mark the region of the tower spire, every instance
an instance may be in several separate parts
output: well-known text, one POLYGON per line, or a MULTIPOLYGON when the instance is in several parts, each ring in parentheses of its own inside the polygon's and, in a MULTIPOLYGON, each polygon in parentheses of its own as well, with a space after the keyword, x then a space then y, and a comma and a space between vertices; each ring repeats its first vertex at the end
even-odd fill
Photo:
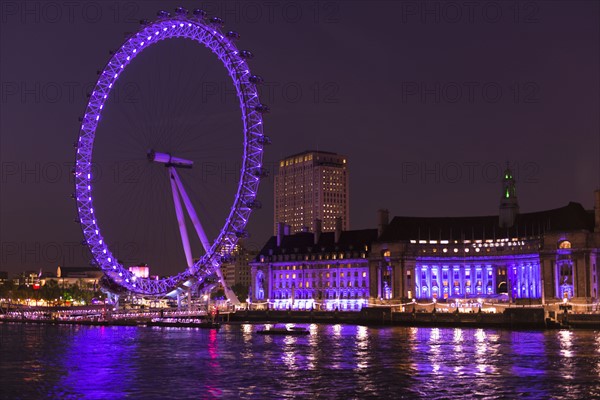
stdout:
POLYGON ((503 228, 508 228, 514 225, 516 217, 519 212, 519 207, 516 192, 516 186, 512 171, 511 171, 507 162, 507 167, 504 172, 502 182, 502 193, 499 210, 499 226, 503 228))

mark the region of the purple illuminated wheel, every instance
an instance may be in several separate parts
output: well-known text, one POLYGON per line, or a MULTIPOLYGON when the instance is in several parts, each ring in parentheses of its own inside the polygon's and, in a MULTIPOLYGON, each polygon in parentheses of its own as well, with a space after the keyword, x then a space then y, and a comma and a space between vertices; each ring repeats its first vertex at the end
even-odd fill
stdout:
MULTIPOLYGON (((262 78, 252 74, 246 60, 253 56, 249 51, 238 50, 234 42, 240 36, 235 32, 224 33, 221 29, 223 20, 215 17, 208 19, 202 10, 195 10, 191 16, 185 9, 178 8, 173 16, 169 13, 161 11, 157 20, 150 22, 143 20, 141 30, 129 37, 111 58, 101 73, 91 94, 82 120, 78 141, 75 168, 75 194, 79 218, 86 244, 90 250, 96 263, 113 282, 132 292, 140 294, 160 296, 183 292, 210 277, 218 276, 221 280, 220 265, 242 236, 246 235, 245 227, 252 210, 260 205, 256 198, 260 179, 267 174, 262 165, 263 147, 271 141, 263 135, 262 114, 268 111, 268 107, 260 103, 256 86, 262 82, 262 78), (176 38, 192 40, 203 45, 216 55, 226 69, 234 84, 241 109, 243 125, 243 156, 240 177, 232 207, 220 232, 212 243, 208 240, 178 176, 176 168, 189 168, 194 162, 154 149, 146 155, 150 161, 163 164, 168 168, 178 218, 183 218, 183 208, 179 202, 183 201, 206 253, 197 261, 192 261, 185 229, 180 227, 183 245, 188 263, 188 268, 179 274, 158 280, 137 278, 117 260, 107 245, 94 212, 93 197, 92 157, 96 130, 101 120, 101 114, 110 92, 124 69, 145 49, 163 40, 176 38)), ((226 286, 225 291, 229 299, 236 303, 235 295, 226 286)))

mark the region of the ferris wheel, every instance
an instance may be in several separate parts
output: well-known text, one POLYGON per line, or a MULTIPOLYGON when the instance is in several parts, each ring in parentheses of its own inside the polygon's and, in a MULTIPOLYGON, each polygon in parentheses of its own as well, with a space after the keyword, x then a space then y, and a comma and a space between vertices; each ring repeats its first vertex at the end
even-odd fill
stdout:
POLYGON ((216 276, 222 283, 227 297, 234 304, 240 303, 223 278, 220 267, 235 247, 239 239, 247 236, 246 225, 252 211, 261 207, 256 195, 260 181, 268 174, 262 163, 264 145, 270 144, 270 138, 263 134, 263 114, 269 111, 268 107, 260 102, 257 87, 263 80, 260 76, 252 74, 246 61, 254 56, 250 51, 237 49, 235 42, 240 36, 236 31, 223 31, 223 20, 217 17, 209 18, 203 10, 197 8, 191 13, 179 6, 173 14, 159 10, 157 19, 153 21, 142 20, 140 30, 130 35, 122 45, 112 56, 102 71, 90 96, 81 124, 76 148, 75 177, 75 196, 79 218, 85 241, 96 263, 113 283, 131 292, 143 295, 164 296, 189 292, 190 288, 216 276), (207 234, 179 175, 180 170, 193 168, 194 161, 158 148, 148 149, 146 156, 149 162, 162 165, 167 169, 164 179, 169 181, 182 247, 187 265, 182 272, 160 279, 139 278, 116 258, 101 231, 101 224, 94 209, 93 152, 97 128, 102 121, 103 110, 109 96, 121 74, 134 59, 147 48, 167 39, 190 39, 210 50, 224 66, 233 83, 241 111, 243 130, 243 153, 239 178, 233 203, 220 231, 212 241, 207 234), (184 212, 186 211, 204 251, 203 255, 197 259, 193 258, 184 212))

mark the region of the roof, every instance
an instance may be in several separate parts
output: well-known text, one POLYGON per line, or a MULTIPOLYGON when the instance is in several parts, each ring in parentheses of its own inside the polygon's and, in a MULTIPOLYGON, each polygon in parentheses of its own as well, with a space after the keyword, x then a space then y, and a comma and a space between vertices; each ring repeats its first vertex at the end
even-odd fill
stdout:
POLYGON ((316 245, 314 242, 314 233, 308 232, 299 232, 295 234, 283 236, 281 246, 277 246, 277 236, 272 236, 266 243, 259 253, 259 255, 270 255, 289 254, 300 253, 298 254, 340 251, 357 251, 367 244, 368 246, 377 239, 377 229, 366 229, 362 230, 354 230, 341 232, 339 243, 335 243, 335 232, 322 232, 316 245))
MULTIPOLYGON (((101 269, 94 267, 90 266, 88 267, 60 267, 60 277, 65 278, 74 277, 72 278, 87 277, 100 277, 103 273, 101 269)), ((58 276, 58 269, 57 274, 58 276)))
POLYGON ((298 153, 293 154, 282 158, 282 160, 308 154, 315 153, 323 154, 328 155, 332 155, 343 156, 339 154, 334 152, 318 150, 305 150, 305 151, 298 153))
POLYGON ((518 214, 514 224, 511 228, 500 228, 498 215, 484 216, 456 217, 414 217, 396 216, 385 229, 379 241, 420 240, 436 240, 489 239, 496 237, 511 237, 536 236, 548 231, 568 231, 583 230, 594 231, 594 219, 592 214, 585 210, 581 204, 571 202, 566 206, 545 211, 518 214))

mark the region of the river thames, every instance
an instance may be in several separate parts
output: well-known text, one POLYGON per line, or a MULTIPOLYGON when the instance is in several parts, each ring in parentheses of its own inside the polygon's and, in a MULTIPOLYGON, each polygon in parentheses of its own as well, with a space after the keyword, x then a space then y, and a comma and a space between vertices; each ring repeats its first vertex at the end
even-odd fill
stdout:
POLYGON ((375 328, 352 325, 303 325, 312 333, 308 336, 265 336, 256 334, 264 325, 225 325, 220 330, 147 327, 99 327, 22 324, 0 324, 0 391, 2 399, 106 399, 131 398, 149 399, 190 398, 446 398, 517 398, 559 399, 600 398, 600 331, 516 331, 481 329, 424 328, 389 327, 375 328))

